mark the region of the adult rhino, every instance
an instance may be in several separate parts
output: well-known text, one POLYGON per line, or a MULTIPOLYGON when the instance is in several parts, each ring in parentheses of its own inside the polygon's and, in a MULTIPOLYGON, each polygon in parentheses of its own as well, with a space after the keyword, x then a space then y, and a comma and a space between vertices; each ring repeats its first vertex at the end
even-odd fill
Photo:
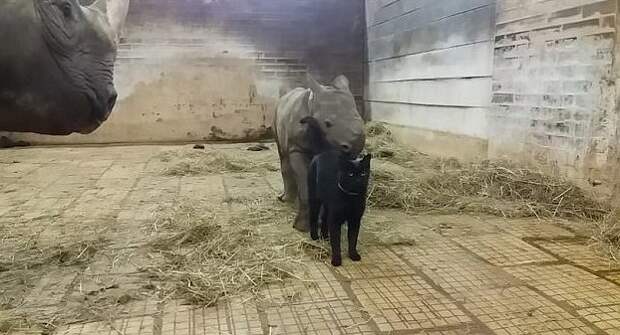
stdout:
POLYGON ((100 0, 87 7, 81 6, 77 0, 0 0, 0 131, 31 132, 54 135, 65 135, 76 132, 85 134, 93 132, 108 118, 115 104, 117 95, 113 83, 113 70, 120 31, 127 14, 129 0, 100 0))
POLYGON ((308 75, 308 88, 297 88, 282 96, 276 108, 274 127, 281 164, 281 169, 284 186, 284 193, 279 196, 280 200, 288 202, 298 201, 298 213, 293 227, 301 231, 309 231, 307 176, 310 163, 314 155, 325 149, 321 144, 316 142, 315 134, 308 124, 300 122, 305 118, 310 116, 316 119, 319 123, 331 148, 341 150, 352 155, 357 155, 363 150, 365 143, 364 121, 357 110, 354 98, 349 88, 349 81, 344 75, 336 77, 330 86, 324 86, 315 81, 312 77, 308 75))

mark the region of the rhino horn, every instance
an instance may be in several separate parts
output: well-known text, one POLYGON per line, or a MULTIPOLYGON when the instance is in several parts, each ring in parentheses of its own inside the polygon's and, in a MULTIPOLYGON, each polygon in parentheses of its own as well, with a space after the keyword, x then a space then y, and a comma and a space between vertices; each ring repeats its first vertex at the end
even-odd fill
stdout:
POLYGON ((129 0, 98 0, 90 6, 94 8, 105 14, 107 17, 108 22, 112 30, 113 36, 117 42, 120 38, 121 32, 125 22, 129 7, 129 0))

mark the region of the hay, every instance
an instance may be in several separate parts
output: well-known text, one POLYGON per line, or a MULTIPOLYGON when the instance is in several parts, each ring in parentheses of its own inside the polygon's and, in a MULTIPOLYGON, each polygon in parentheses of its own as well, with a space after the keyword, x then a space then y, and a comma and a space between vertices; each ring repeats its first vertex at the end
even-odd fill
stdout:
POLYGON ((541 172, 517 167, 507 162, 488 162, 480 164, 470 164, 458 169, 440 169, 422 174, 385 164, 378 164, 373 171, 373 178, 369 193, 369 203, 370 207, 399 209, 418 214, 432 212, 445 213, 472 212, 486 213, 508 217, 572 217, 599 220, 608 212, 608 207, 588 197, 582 190, 568 182, 550 177, 541 172))
POLYGON ((87 264, 91 261, 97 251, 101 249, 107 242, 105 239, 100 238, 93 240, 75 242, 63 245, 60 244, 40 249, 33 246, 26 245, 24 249, 16 251, 15 256, 11 263, 4 263, 0 262, 0 267, 3 271, 32 269, 50 265, 65 266, 79 266, 87 264))
MULTIPOLYGON (((5 329, 10 333, 26 332, 39 333, 52 333, 58 325, 65 324, 75 315, 75 311, 65 311, 61 305, 39 306, 34 300, 26 298, 32 293, 32 289, 42 277, 47 277, 60 267, 67 268, 61 271, 74 272, 81 272, 93 259, 98 251, 103 248, 109 242, 102 238, 98 239, 63 243, 42 248, 38 247, 36 242, 30 241, 17 245, 14 256, 10 262, 0 263, 0 335, 5 329), (7 311, 5 319, 3 319, 2 310, 7 311)), ((48 292, 42 292, 46 294, 53 294, 48 292)))
POLYGON ((462 164, 453 159, 445 159, 424 155, 397 145, 389 131, 384 125, 371 124, 369 128, 369 150, 381 153, 391 152, 387 157, 380 156, 373 166, 371 186, 369 192, 369 206, 377 208, 387 208, 403 210, 415 214, 433 212, 443 213, 478 212, 513 217, 533 216, 538 217, 573 217, 600 220, 609 212, 609 207, 594 200, 578 187, 564 180, 548 176, 542 172, 519 167, 509 162, 484 162, 473 164, 462 164))
MULTIPOLYGON (((24 333, 22 334, 34 333, 43 333, 43 327, 22 318, 9 318, 5 319, 0 319, 0 334, 17 334, 24 333)), ((0 313, 0 317, 2 316, 0 313)))
POLYGON ((412 161, 420 153, 407 149, 402 146, 396 145, 392 133, 386 125, 381 123, 368 123, 366 131, 367 137, 366 150, 373 155, 373 158, 377 158, 396 163, 406 163, 412 161))
POLYGON ((250 160, 234 156, 217 151, 194 151, 189 152, 185 151, 176 152, 172 151, 163 152, 156 157, 161 161, 171 163, 161 173, 166 176, 190 176, 214 174, 229 172, 255 172, 278 171, 277 167, 267 161, 263 161, 257 158, 250 160))
POLYGON ((423 173, 435 170, 443 170, 447 168, 461 168, 461 163, 453 158, 445 158, 437 157, 422 153, 397 143, 392 133, 386 125, 381 123, 369 123, 366 131, 367 135, 366 150, 373 155, 373 159, 377 159, 380 161, 393 163, 408 170, 423 173))
POLYGON ((168 215, 166 228, 178 232, 172 236, 158 240, 152 246, 155 250, 166 255, 167 263, 164 267, 148 270, 152 276, 163 282, 171 283, 164 295, 182 298, 193 304, 212 305, 222 298, 243 294, 258 294, 261 288, 271 283, 282 282, 288 279, 302 279, 304 271, 302 261, 309 253, 315 253, 305 242, 306 236, 291 232, 283 235, 282 231, 291 230, 291 223, 294 216, 291 210, 272 199, 260 199, 248 204, 241 214, 223 220, 204 207, 190 202, 176 208, 168 215))
POLYGON ((617 209, 610 213, 602 220, 595 222, 595 227, 592 238, 604 253, 617 262, 620 262, 620 210, 617 209))

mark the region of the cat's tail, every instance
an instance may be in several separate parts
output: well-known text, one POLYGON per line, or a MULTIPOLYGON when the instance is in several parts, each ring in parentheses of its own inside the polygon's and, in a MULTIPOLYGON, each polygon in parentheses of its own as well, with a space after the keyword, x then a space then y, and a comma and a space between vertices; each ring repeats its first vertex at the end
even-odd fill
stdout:
POLYGON ((327 141, 327 137, 325 131, 321 127, 319 121, 315 118, 311 116, 308 116, 299 121, 301 124, 305 124, 308 126, 310 138, 312 143, 313 149, 320 153, 329 150, 330 146, 329 142, 327 141))

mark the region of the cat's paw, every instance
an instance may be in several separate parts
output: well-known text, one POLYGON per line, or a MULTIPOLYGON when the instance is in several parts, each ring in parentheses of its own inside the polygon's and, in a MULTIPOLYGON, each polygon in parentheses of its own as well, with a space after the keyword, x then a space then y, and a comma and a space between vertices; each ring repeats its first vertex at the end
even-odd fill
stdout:
POLYGON ((336 267, 341 266, 342 262, 342 261, 341 257, 332 257, 331 264, 336 267))
POLYGON ((350 260, 357 262, 361 261, 362 257, 357 252, 353 252, 349 253, 350 260))

